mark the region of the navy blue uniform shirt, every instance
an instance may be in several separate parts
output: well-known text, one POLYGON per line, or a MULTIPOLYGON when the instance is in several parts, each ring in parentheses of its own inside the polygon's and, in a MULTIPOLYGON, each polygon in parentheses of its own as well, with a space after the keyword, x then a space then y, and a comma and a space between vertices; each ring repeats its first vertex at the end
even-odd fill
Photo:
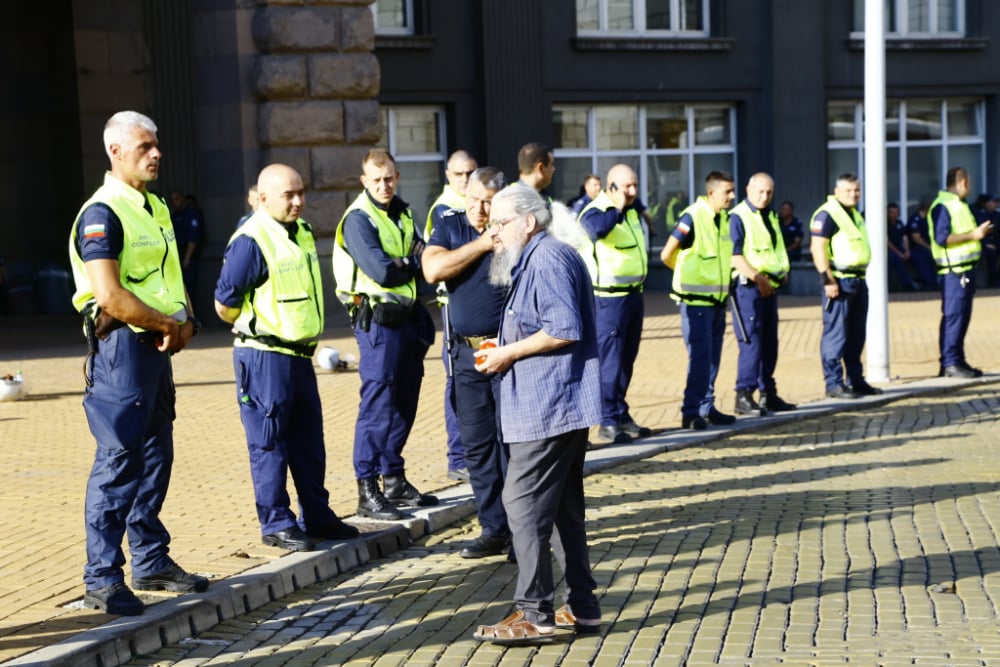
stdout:
MULTIPOLYGON (((497 335, 506 295, 506 289, 489 284, 488 278, 490 263, 493 253, 489 252, 479 258, 458 276, 446 282, 449 298, 449 312, 453 330, 456 334, 464 336, 497 335)), ((454 250, 475 240, 481 235, 468 221, 463 211, 449 211, 433 229, 428 245, 454 250)))

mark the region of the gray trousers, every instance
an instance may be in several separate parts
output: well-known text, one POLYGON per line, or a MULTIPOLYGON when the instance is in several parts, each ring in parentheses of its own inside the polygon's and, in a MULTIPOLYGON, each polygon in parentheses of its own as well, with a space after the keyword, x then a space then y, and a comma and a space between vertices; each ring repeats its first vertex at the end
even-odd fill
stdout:
POLYGON ((510 456, 503 497, 519 569, 514 601, 529 622, 541 625, 553 625, 555 588, 550 547, 555 551, 556 558, 565 576, 567 591, 565 600, 576 617, 592 619, 600 618, 600 608, 594 592, 596 585, 591 573, 584 518, 583 468, 588 437, 588 429, 580 429, 542 440, 509 443, 510 456))

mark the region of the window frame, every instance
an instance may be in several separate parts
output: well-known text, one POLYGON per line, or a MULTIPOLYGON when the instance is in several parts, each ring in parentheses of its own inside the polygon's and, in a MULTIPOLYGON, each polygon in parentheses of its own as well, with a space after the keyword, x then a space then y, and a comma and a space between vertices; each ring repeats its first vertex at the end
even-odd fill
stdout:
MULTIPOLYGON (((953 8, 956 15, 956 30, 939 30, 940 13, 937 0, 919 0, 927 4, 930 20, 930 28, 926 31, 918 31, 910 32, 909 27, 909 0, 886 0, 886 37, 890 39, 923 39, 962 38, 966 36, 967 28, 966 0, 951 0, 954 4, 953 8), (888 3, 893 3, 891 8, 888 3)), ((863 26, 854 25, 852 20, 851 39, 862 39, 864 35, 863 26)), ((866 0, 853 0, 852 10, 854 19, 859 16, 857 3, 864 3, 866 0)), ((863 8, 860 17, 863 23, 864 16, 863 8)))
MULTIPOLYGON (((435 164, 438 181, 434 188, 440 188, 442 175, 446 167, 448 153, 447 136, 447 108, 443 105, 421 104, 381 104, 380 109, 386 112, 383 139, 376 144, 387 149, 392 155, 401 174, 405 176, 405 164, 435 164), (436 114, 435 123, 438 140, 438 152, 407 153, 400 152, 396 132, 395 116, 400 109, 409 112, 425 111, 436 114)), ((408 181, 404 179, 399 192, 405 192, 408 181)), ((414 193, 410 192, 406 198, 413 205, 414 193)), ((420 215, 425 215, 428 211, 419 211, 418 219, 420 215)), ((436 197, 437 192, 427 194, 436 197)), ((422 223, 417 226, 422 230, 422 223)))
POLYGON ((633 29, 608 29, 608 0, 596 0, 598 9, 598 29, 581 29, 577 23, 577 35, 581 37, 616 36, 624 37, 631 36, 662 37, 689 37, 696 36, 709 37, 711 33, 711 0, 696 0, 701 3, 704 26, 700 29, 681 29, 679 25, 683 13, 679 11, 684 0, 670 0, 671 29, 646 29, 646 0, 632 0, 633 29))
POLYGON ((393 26, 379 27, 377 7, 379 0, 373 0, 370 6, 372 14, 375 34, 379 36, 411 36, 416 35, 414 15, 414 0, 398 0, 402 3, 405 16, 407 20, 403 26, 393 26))
MULTIPOLYGON (((893 98, 888 100, 887 111, 891 105, 897 105, 898 114, 894 119, 886 118, 886 123, 892 120, 899 125, 898 139, 886 140, 885 149, 889 150, 896 149, 899 163, 895 166, 901 180, 898 184, 899 200, 905 212, 917 204, 924 193, 909 193, 907 162, 908 152, 910 148, 941 148, 941 170, 939 180, 943 187, 948 169, 955 165, 948 158, 949 147, 980 146, 980 159, 977 165, 963 164, 980 184, 990 183, 986 170, 987 154, 986 99, 979 97, 958 97, 947 98, 934 97, 926 98, 893 98), (940 107, 941 137, 932 139, 908 139, 906 135, 908 103, 925 103, 938 100, 940 107), (977 135, 951 135, 948 120, 948 103, 974 103, 977 135)), ((855 172, 861 181, 865 183, 864 160, 864 103, 859 100, 827 100, 827 127, 829 123, 831 105, 853 105, 854 131, 850 139, 827 139, 827 171, 830 163, 829 156, 832 150, 849 150, 855 152, 857 168, 855 172)), ((827 173, 827 181, 832 182, 836 175, 827 173)))
MULTIPOLYGON (((605 174, 598 172, 598 165, 602 158, 617 157, 636 160, 640 198, 648 205, 646 199, 652 184, 648 168, 648 158, 663 156, 681 156, 688 166, 687 181, 683 187, 688 194, 689 203, 704 193, 704 174, 696 174, 694 167, 696 157, 707 155, 728 155, 732 157, 734 179, 739 183, 738 168, 739 144, 737 134, 737 103, 714 102, 648 102, 643 104, 573 103, 553 103, 552 112, 565 109, 575 111, 586 110, 587 148, 553 148, 554 159, 590 159, 590 171, 605 178, 605 174), (646 146, 648 111, 650 106, 675 105, 684 107, 687 136, 691 138, 686 147, 676 148, 651 148, 646 146), (632 108, 638 110, 636 147, 629 149, 597 149, 597 109, 608 107, 632 108), (728 110, 729 144, 698 144, 696 134, 696 117, 699 110, 728 110)), ((667 239, 657 237, 656 244, 649 248, 651 252, 660 250, 667 239)))

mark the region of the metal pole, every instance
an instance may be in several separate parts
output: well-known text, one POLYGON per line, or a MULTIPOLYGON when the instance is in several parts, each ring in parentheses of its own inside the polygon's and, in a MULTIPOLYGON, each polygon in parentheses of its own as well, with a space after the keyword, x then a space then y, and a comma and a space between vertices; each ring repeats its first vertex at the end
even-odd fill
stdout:
POLYGON ((889 381, 887 241, 886 215, 885 84, 885 31, 884 0, 865 0, 864 68, 864 154, 865 182, 863 188, 864 211, 870 240, 872 257, 867 273, 870 300, 867 321, 867 379, 876 382, 889 381))

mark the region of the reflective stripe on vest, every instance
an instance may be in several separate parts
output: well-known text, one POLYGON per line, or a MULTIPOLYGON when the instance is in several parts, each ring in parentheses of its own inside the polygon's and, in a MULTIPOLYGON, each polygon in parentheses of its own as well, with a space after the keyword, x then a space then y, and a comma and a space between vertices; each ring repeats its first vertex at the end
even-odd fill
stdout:
MULTIPOLYGON (((73 306, 81 313, 95 298, 85 266, 76 244, 78 226, 83 211, 93 204, 102 203, 108 206, 121 221, 123 236, 123 247, 118 259, 120 284, 148 306, 179 321, 185 320, 187 303, 178 253, 168 207, 157 196, 136 190, 108 173, 103 184, 81 208, 72 226, 69 241, 69 253, 76 289, 73 298, 73 306), (144 208, 147 201, 151 205, 152 215, 144 208)), ((129 325, 135 331, 142 331, 137 327, 129 325)))
POLYGON ((416 298, 416 281, 412 278, 402 286, 390 287, 380 285, 362 271, 346 249, 343 234, 344 220, 354 210, 362 211, 375 224, 383 251, 391 258, 406 258, 414 237, 414 226, 409 208, 404 212, 398 224, 391 220, 386 212, 373 204, 364 190, 345 212, 337 227, 332 259, 333 269, 338 299, 346 305, 353 305, 355 295, 368 295, 373 302, 393 302, 408 306, 413 304, 416 298))
POLYGON ((678 255, 674 270, 671 297, 679 301, 707 301, 720 305, 728 296, 731 272, 732 242, 729 234, 728 215, 726 211, 719 212, 719 225, 715 224, 715 214, 706 197, 702 196, 683 211, 679 219, 689 213, 694 223, 694 241, 691 247, 681 250, 678 255))
POLYGON ((837 277, 844 277, 853 274, 864 274, 871 259, 871 255, 867 232, 864 220, 856 208, 852 208, 850 216, 834 196, 828 196, 827 201, 814 212, 812 219, 821 211, 827 212, 838 226, 838 230, 830 240, 827 249, 827 255, 831 265, 831 273, 837 277))
POLYGON ((465 197, 453 189, 450 185, 446 184, 442 192, 429 208, 425 223, 424 233, 423 237, 425 241, 429 240, 433 229, 433 213, 436 208, 443 205, 451 209, 461 210, 465 210, 465 197))
POLYGON ((967 203, 950 191, 940 191, 928 211, 928 221, 931 250, 940 274, 955 273, 964 273, 974 268, 981 255, 982 245, 980 241, 972 239, 944 248, 936 242, 932 212, 937 205, 944 206, 949 213, 951 224, 951 233, 962 234, 974 231, 978 226, 975 218, 967 203))
MULTIPOLYGON (((641 286, 646 277, 648 260, 644 236, 638 214, 634 209, 628 209, 623 220, 614 226, 605 237, 592 242, 588 241, 581 247, 580 252, 591 275, 595 295, 608 297, 623 296, 631 290, 615 288, 635 288, 641 286)), ((615 208, 614 203, 603 190, 595 199, 582 210, 579 218, 581 222, 590 209, 605 212, 615 208)))
POLYGON ((323 331, 324 315, 322 280, 314 236, 309 225, 299 219, 294 241, 290 240, 286 226, 273 219, 261 208, 231 236, 230 242, 240 236, 248 236, 254 240, 261 252, 268 269, 268 280, 244 296, 240 313, 234 323, 235 330, 244 335, 237 338, 235 345, 307 357, 305 349, 296 352, 280 343, 285 342, 298 345, 315 343, 323 331))
POLYGON ((729 215, 739 217, 743 224, 744 230, 743 256, 754 269, 767 275, 773 287, 779 287, 784 277, 791 268, 777 216, 774 211, 769 211, 769 218, 765 221, 759 209, 753 211, 745 200, 732 209, 729 215), (773 242, 768 227, 773 231, 773 242))

